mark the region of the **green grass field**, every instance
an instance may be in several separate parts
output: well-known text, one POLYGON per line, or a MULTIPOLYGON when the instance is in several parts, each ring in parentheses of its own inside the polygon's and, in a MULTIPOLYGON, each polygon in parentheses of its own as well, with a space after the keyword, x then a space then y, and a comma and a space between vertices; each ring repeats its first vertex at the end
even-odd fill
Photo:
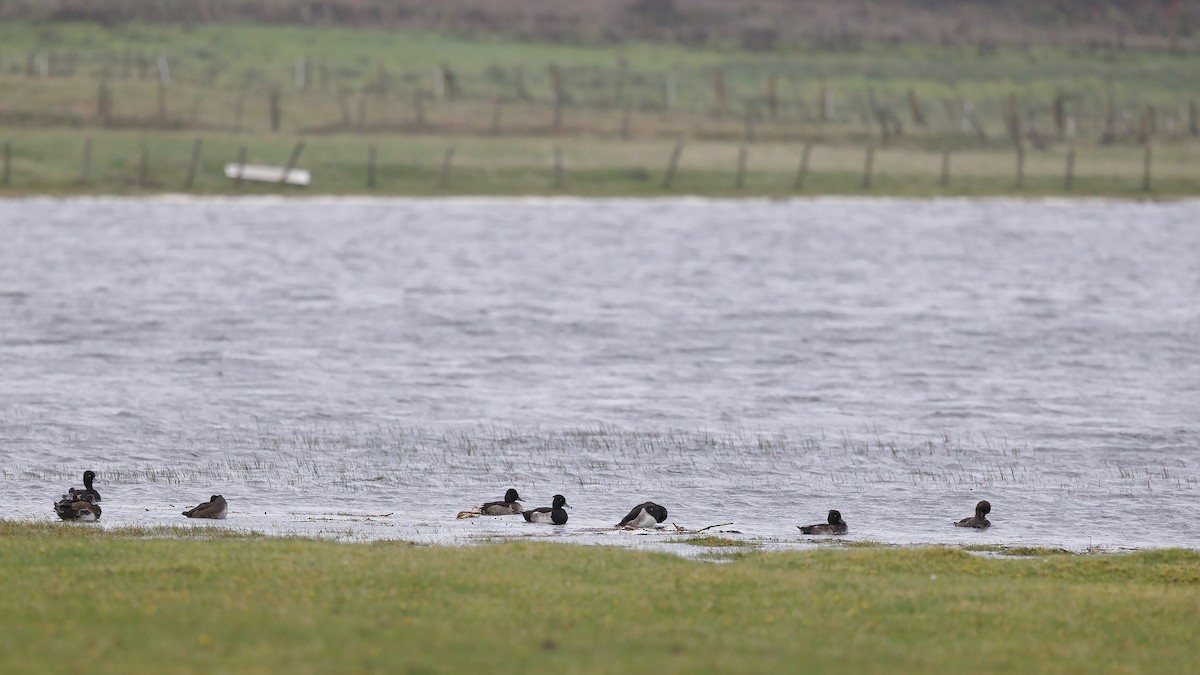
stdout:
POLYGON ((429 135, 381 138, 342 134, 306 138, 298 166, 313 172, 311 188, 233 181, 223 176, 223 164, 236 161, 244 144, 248 162, 284 165, 298 139, 285 137, 143 131, 88 131, 71 129, 27 131, 11 140, 11 175, 6 185, 0 173, 0 196, 91 194, 151 195, 160 193, 330 195, 503 195, 660 196, 685 195, 782 197, 824 195, 977 196, 1097 196, 1139 199, 1185 197, 1200 194, 1200 144, 1155 147, 1151 190, 1143 190, 1143 149, 1126 147, 1095 147, 1078 149, 1072 190, 1063 189, 1067 148, 1026 153, 1024 186, 1016 185, 1014 152, 1000 149, 963 149, 952 152, 950 179, 942 186, 940 151, 918 146, 880 147, 874 154, 871 186, 864 186, 865 146, 845 143, 815 144, 802 187, 795 185, 803 144, 779 142, 748 145, 743 180, 737 185, 739 144, 721 141, 687 140, 671 187, 663 187, 674 139, 625 140, 583 137, 568 139, 429 135), (192 188, 184 189, 194 138, 204 139, 192 188), (368 187, 368 156, 371 145, 378 151, 374 187, 368 187), (553 160, 556 146, 562 152, 562 182, 556 182, 553 160), (91 139, 87 184, 82 183, 85 140, 91 139), (449 173, 443 183, 442 163, 448 148, 455 148, 449 173))
POLYGON ((236 185, 220 176, 221 164, 234 161, 245 144, 250 161, 282 165, 298 138, 308 143, 299 165, 315 173, 311 194, 523 194, 781 196, 796 194, 993 195, 1086 195, 1143 198, 1200 195, 1200 140, 1196 117, 1198 55, 1131 51, 1100 54, 1044 46, 1008 47, 983 55, 962 46, 868 44, 858 52, 792 50, 764 53, 663 44, 573 45, 520 42, 496 37, 463 38, 427 33, 256 25, 100 25, 0 22, 0 143, 10 143, 8 170, 0 176, 0 195, 96 193, 145 194, 182 191, 193 138, 204 138, 202 161, 190 191, 200 194, 277 193, 280 187, 236 185), (1015 110, 1028 141, 1024 183, 1018 186, 1008 113, 1015 110), (663 177, 676 138, 687 142, 675 181, 664 190, 663 177), (801 190, 794 187, 803 143, 817 143, 801 190), (1143 136, 1154 145, 1151 190, 1143 189, 1143 136), (879 146, 870 187, 862 184, 867 146, 879 146), (556 116, 551 66, 561 67, 564 100, 556 116), (378 148, 375 186, 367 187, 368 147, 378 148), (954 151, 947 184, 940 183, 942 147, 954 151), (86 183, 81 159, 84 138, 95 139, 86 183), (1076 147, 1075 177, 1068 191, 1065 182, 1066 156, 1076 147), (447 181, 442 178, 442 157, 452 145, 456 154, 447 181), (450 91, 437 74, 443 63, 453 71, 456 91, 450 91), (170 70, 170 83, 159 86, 159 55, 170 70), (278 129, 272 127, 271 91, 278 91, 278 129), (556 147, 563 153, 564 171, 556 176, 552 161, 556 147), (738 153, 747 147, 745 175, 738 181, 738 153), (715 76, 719 70, 725 99, 718 101, 715 76), (884 139, 880 115, 894 121, 884 139), (297 79, 297 62, 304 62, 303 87, 297 79))
POLYGON ((1200 620, 1200 553, 1174 550, 1118 555, 1068 555, 1033 549, 1023 558, 985 558, 960 550, 937 548, 851 548, 798 553, 738 552, 729 563, 711 563, 603 547, 510 543, 471 548, 426 548, 400 543, 348 544, 292 539, 214 537, 209 529, 107 531, 84 525, 0 522, 0 657, 7 675, 83 668, 94 673, 619 672, 1009 672, 1020 673, 1189 672, 1200 658, 1194 629, 1200 620))

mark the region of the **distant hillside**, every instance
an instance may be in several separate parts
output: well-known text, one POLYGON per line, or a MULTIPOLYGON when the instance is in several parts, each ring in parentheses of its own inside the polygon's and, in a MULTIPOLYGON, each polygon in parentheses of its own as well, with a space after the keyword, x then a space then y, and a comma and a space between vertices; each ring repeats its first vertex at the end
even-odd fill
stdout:
POLYGON ((1055 43, 1100 48, 1200 50, 1200 0, 876 0, 871 2, 846 0, 229 0, 0 0, 0 18, 45 21, 93 21, 107 24, 134 21, 166 23, 253 22, 311 25, 375 26, 435 30, 453 34, 480 35, 493 34, 553 42, 608 43, 637 39, 767 51, 792 47, 853 50, 865 41, 967 44, 987 49, 993 46, 1055 43))

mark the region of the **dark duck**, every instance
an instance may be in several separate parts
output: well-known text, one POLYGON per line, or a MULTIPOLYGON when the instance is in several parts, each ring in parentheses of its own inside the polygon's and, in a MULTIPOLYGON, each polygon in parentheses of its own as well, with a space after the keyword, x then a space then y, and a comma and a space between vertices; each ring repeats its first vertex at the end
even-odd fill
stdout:
POLYGON ((188 518, 217 519, 225 519, 227 514, 228 508, 225 498, 221 495, 212 495, 209 501, 200 504, 181 513, 188 518))
POLYGON ((985 500, 978 502, 975 508, 975 514, 973 517, 965 518, 955 523, 955 526, 981 529, 990 527, 992 523, 985 517, 991 512, 991 506, 988 501, 985 500))
POLYGON ((828 514, 826 523, 817 524, 805 526, 798 526, 803 534, 814 535, 840 535, 848 533, 848 527, 841 514, 838 510, 830 510, 828 514))
POLYGON ((521 499, 516 489, 510 488, 505 493, 503 500, 484 503, 480 508, 480 514, 488 516, 517 515, 524 512, 523 506, 519 503, 521 499))
POLYGON ((53 505, 56 513, 63 520, 97 521, 101 515, 101 509, 98 503, 102 500, 100 494, 94 489, 93 484, 95 473, 89 470, 83 474, 84 489, 71 488, 53 505))
POLYGON ((552 500, 552 507, 541 507, 524 511, 523 516, 527 522, 536 523, 551 523, 557 525, 562 525, 566 523, 568 519, 568 515, 564 508, 571 508, 566 502, 565 497, 561 495, 555 495, 552 500))
POLYGON ((653 502, 645 502, 634 507, 615 527, 627 529, 651 529, 656 525, 666 520, 668 513, 666 508, 653 502))

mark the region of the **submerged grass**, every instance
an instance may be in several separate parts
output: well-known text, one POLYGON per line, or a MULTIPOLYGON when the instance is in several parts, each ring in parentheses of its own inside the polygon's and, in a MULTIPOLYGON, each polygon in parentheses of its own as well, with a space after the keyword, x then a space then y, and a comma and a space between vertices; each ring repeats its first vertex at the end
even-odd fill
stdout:
POLYGON ((92 528, 2 523, 0 532, 0 618, 0 649, 7 674, 49 672, 85 662, 99 672, 247 673, 532 671, 536 672, 758 672, 793 670, 801 663, 810 672, 1185 672, 1200 658, 1193 630, 1200 615, 1200 553, 1174 549, 1118 556, 1055 556, 1037 559, 986 558, 943 548, 827 550, 799 553, 748 553, 722 566, 604 547, 518 543, 472 548, 414 547, 401 543, 345 544, 295 539, 193 541, 181 538, 134 540, 92 528))
POLYGON ((38 537, 52 539, 91 539, 104 540, 166 538, 197 540, 234 539, 238 540, 266 538, 265 533, 202 525, 128 525, 112 527, 87 522, 21 521, 0 519, 0 537, 38 537))
POLYGON ((677 543, 706 547, 741 547, 756 546, 756 544, 731 538, 712 535, 703 535, 677 540, 677 543))

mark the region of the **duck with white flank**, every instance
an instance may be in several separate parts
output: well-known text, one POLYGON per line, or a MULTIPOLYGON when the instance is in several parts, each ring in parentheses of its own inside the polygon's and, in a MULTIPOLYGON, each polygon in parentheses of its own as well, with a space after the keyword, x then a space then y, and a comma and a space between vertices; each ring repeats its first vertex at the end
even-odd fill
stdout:
POLYGON ((57 501, 53 505, 56 513, 62 520, 72 520, 95 521, 99 519, 101 514, 101 509, 98 504, 101 500, 100 494, 94 489, 93 484, 95 473, 89 470, 83 474, 84 489, 72 488, 57 501))
POLYGON ((480 508, 480 514, 488 516, 517 515, 524 513, 524 507, 519 503, 521 499, 516 489, 511 488, 506 491, 503 500, 484 503, 480 508))
POLYGON ((552 507, 541 507, 534 509, 524 511, 523 516, 527 522, 536 523, 551 523, 557 525, 562 525, 566 523, 568 519, 568 515, 564 508, 571 508, 566 502, 565 496, 560 495, 555 495, 552 500, 552 507))
POLYGON ((803 534, 816 535, 840 535, 848 533, 848 527, 841 514, 838 510, 830 510, 828 514, 826 523, 803 526, 798 526, 803 534))
POLYGON ((653 502, 646 502, 634 507, 624 519, 614 527, 628 529, 652 529, 658 524, 666 520, 668 513, 666 508, 653 502))
POLYGON ((212 495, 209 500, 181 513, 186 517, 191 518, 218 519, 225 519, 227 514, 228 508, 225 498, 221 495, 212 495))
POLYGON ((975 516, 963 519, 953 524, 958 527, 965 527, 979 529, 987 528, 991 526, 990 521, 985 517, 991 512, 991 506, 988 501, 984 500, 977 503, 975 510, 975 516))

